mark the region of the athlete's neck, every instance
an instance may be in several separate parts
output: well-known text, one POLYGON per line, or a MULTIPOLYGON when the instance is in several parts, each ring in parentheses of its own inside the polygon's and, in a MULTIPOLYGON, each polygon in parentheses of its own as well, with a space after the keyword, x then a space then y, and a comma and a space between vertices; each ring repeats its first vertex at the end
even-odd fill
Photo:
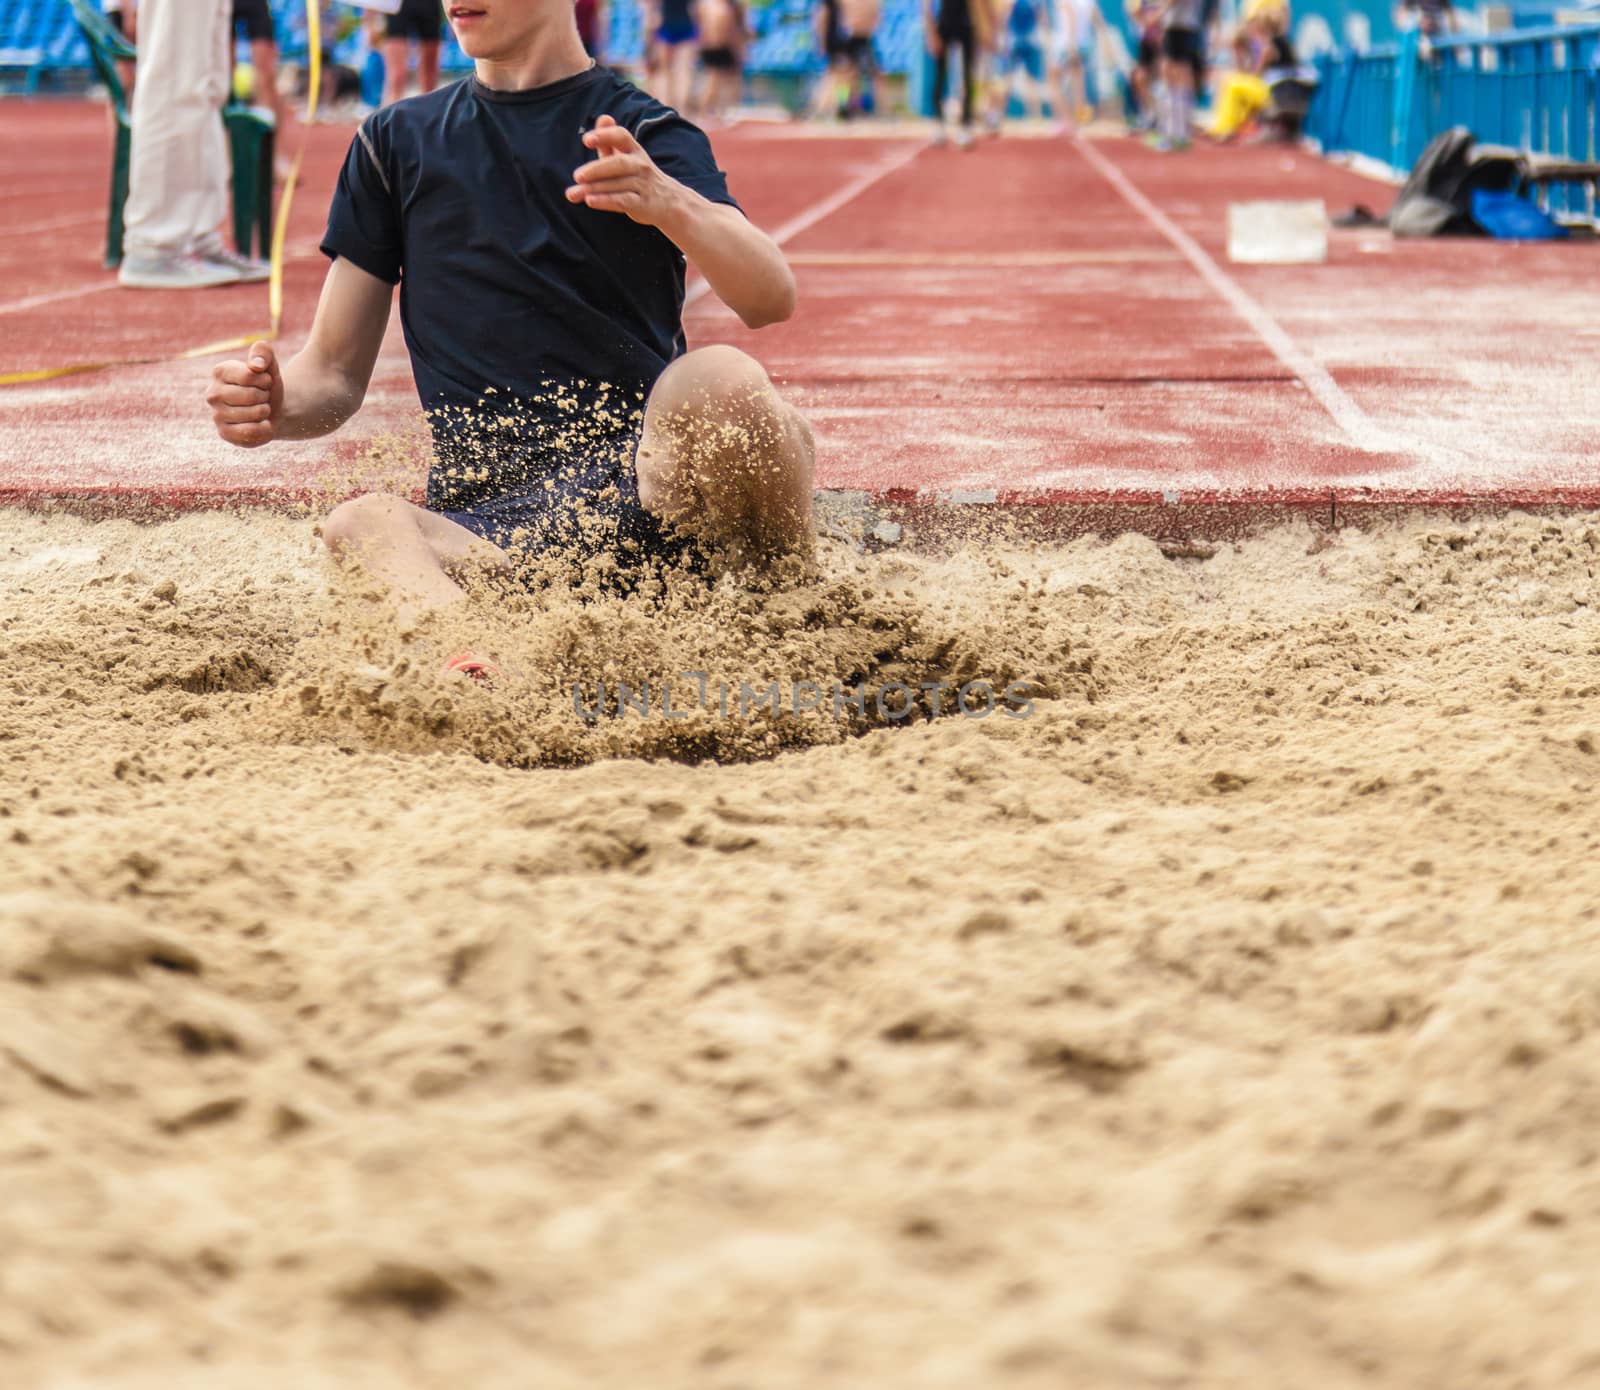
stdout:
POLYGON ((570 7, 560 14, 560 23, 551 23, 531 32, 521 43, 501 54, 491 57, 480 57, 475 60, 475 73, 480 83, 494 90, 510 92, 531 90, 578 74, 591 66, 592 62, 579 37, 570 7))

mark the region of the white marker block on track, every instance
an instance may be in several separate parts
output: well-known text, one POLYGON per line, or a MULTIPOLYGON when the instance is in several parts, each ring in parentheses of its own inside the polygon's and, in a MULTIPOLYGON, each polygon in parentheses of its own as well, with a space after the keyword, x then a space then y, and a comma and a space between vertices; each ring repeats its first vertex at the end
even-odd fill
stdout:
POLYGON ((1251 264, 1300 264, 1325 262, 1327 258, 1327 212, 1322 200, 1234 202, 1228 205, 1228 257, 1231 262, 1251 264))

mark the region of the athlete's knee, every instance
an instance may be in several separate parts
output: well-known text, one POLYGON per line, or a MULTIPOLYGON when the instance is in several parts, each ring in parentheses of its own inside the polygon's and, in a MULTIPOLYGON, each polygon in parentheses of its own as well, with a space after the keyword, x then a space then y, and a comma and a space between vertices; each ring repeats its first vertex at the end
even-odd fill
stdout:
POLYGON ((335 507, 322 524, 322 539, 329 550, 337 556, 347 555, 352 549, 377 542, 406 522, 406 504, 399 498, 388 494, 374 493, 351 498, 335 507))
POLYGON ((653 402, 669 415, 699 422, 729 420, 747 421, 753 416, 775 414, 780 402, 766 371, 757 360, 731 345, 711 345, 686 354, 671 364, 658 383, 653 402))

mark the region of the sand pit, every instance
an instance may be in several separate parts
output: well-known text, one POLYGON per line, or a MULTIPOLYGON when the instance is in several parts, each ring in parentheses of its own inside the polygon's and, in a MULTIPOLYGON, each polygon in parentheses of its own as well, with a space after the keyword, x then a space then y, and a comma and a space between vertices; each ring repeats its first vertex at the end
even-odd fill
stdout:
POLYGON ((1419 519, 1379 532, 1276 531, 1207 558, 1168 559, 1146 538, 865 558, 830 545, 822 579, 767 595, 726 589, 586 607, 565 600, 385 639, 324 568, 306 520, 199 516, 155 526, 0 513, 0 1149, 0 1363, 12 1387, 667 1387, 1056 1386, 1570 1387, 1598 1382, 1600 959, 1600 626, 1594 618, 1600 526, 1584 518, 1419 519), (846 714, 583 718, 568 699, 571 681, 652 682, 689 669, 720 681, 1026 682, 1031 714, 876 726, 846 714), (431 665, 477 621, 525 674, 516 693, 437 685, 431 665))

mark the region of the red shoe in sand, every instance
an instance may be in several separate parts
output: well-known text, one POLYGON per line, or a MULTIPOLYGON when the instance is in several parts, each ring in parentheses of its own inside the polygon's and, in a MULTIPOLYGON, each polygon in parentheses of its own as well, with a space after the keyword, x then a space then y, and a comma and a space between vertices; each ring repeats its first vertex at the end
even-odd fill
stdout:
POLYGON ((460 674, 487 688, 492 688, 502 677, 501 671, 491 663, 468 651, 447 659, 441 670, 441 675, 460 674))

